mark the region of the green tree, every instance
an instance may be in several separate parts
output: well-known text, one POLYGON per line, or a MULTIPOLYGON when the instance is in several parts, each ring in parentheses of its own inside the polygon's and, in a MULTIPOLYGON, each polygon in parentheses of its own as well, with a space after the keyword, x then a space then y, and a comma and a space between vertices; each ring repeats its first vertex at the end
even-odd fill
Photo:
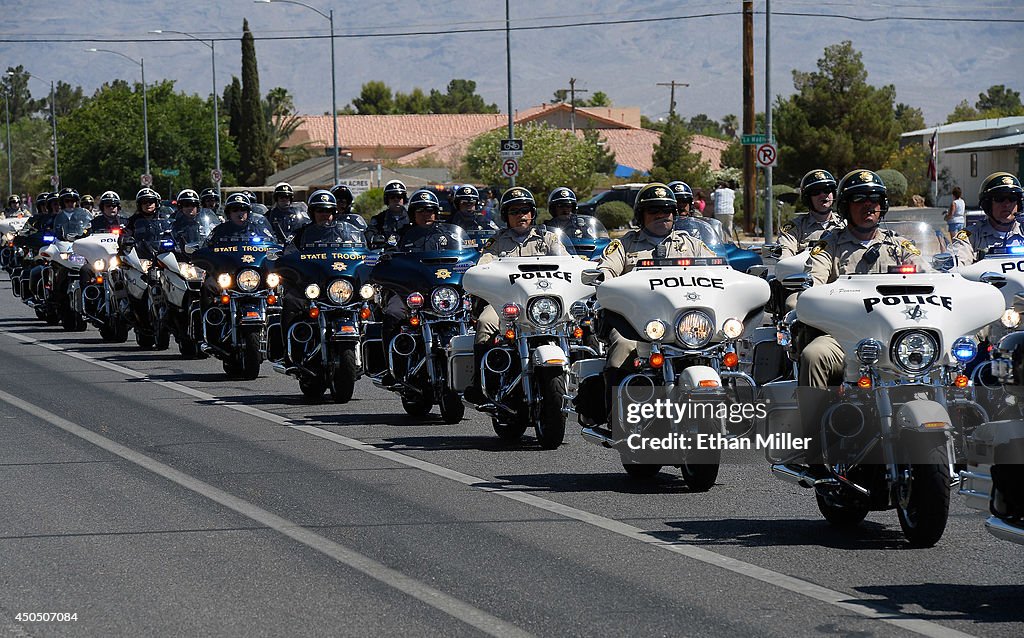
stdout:
POLYGON ((739 118, 734 114, 728 114, 721 119, 721 129, 727 138, 735 138, 740 128, 739 118))
POLYGON ((237 139, 239 135, 242 118, 241 113, 241 84, 237 76, 232 76, 232 82, 225 87, 224 92, 223 102, 229 122, 229 135, 237 139))
POLYGON ((447 86, 447 93, 443 94, 433 88, 430 93, 431 112, 436 113, 456 114, 477 113, 499 113, 497 104, 486 104, 482 97, 476 94, 476 81, 461 79, 452 79, 447 86))
POLYGON ((359 115, 386 115, 395 113, 395 107, 391 89, 382 81, 373 80, 363 84, 361 89, 360 96, 352 100, 352 104, 359 115))
MULTIPOLYGON (((49 189, 49 178, 53 168, 52 157, 51 128, 46 119, 23 117, 12 121, 10 126, 12 161, 12 177, 14 192, 36 195, 39 191, 49 189)), ((7 176, 7 153, 0 153, 0 175, 7 176)), ((5 182, 3 190, 7 190, 5 182)))
POLYGON ((718 137, 722 136, 722 132, 719 123, 714 120, 705 114, 702 113, 692 117, 685 125, 689 131, 695 134, 699 134, 712 137, 718 137))
POLYGON ((395 108, 395 112, 401 114, 425 114, 430 113, 430 100, 427 94, 425 94, 421 88, 415 87, 408 95, 400 92, 396 92, 394 100, 395 108))
POLYGON ((240 156, 239 177, 243 184, 252 185, 262 185, 270 174, 273 167, 267 141, 267 127, 259 85, 259 79, 254 40, 245 19, 243 23, 242 52, 241 123, 237 140, 240 156))
POLYGON ((926 126, 922 110, 903 103, 898 103, 895 108, 895 116, 902 132, 906 132, 918 130, 925 128, 926 126))
POLYGON ((706 184, 710 179, 710 167, 707 162, 702 161, 700 154, 690 150, 692 135, 678 116, 673 114, 669 118, 659 141, 654 147, 653 166, 651 173, 652 180, 666 183, 673 180, 683 180, 692 186, 706 184))
POLYGON ((594 172, 609 175, 613 174, 617 166, 617 163, 614 152, 610 150, 606 141, 601 138, 597 130, 587 128, 583 132, 584 140, 595 147, 595 153, 594 172))
POLYGON ((9 67, 0 82, 3 94, 10 96, 9 114, 12 122, 34 114, 48 107, 49 92, 47 91, 45 99, 33 99, 29 85, 30 75, 22 65, 15 67, 9 67))
POLYGON ((742 169, 744 160, 744 148, 739 139, 734 139, 730 144, 723 152, 721 156, 721 163, 723 167, 726 167, 742 169))
POLYGON ((602 91, 595 91, 587 102, 586 106, 593 107, 612 107, 612 102, 608 95, 602 91))
POLYGON ((962 121, 971 121, 982 118, 974 107, 971 106, 966 99, 961 101, 947 117, 946 124, 949 124, 962 121))
POLYGON ((599 205, 595 211, 595 215, 602 224, 608 229, 614 229, 621 228, 627 225, 633 217, 634 214, 632 208, 624 202, 618 201, 612 201, 599 205))
POLYGON ((895 114, 895 89, 891 84, 878 88, 867 83, 867 73, 860 53, 854 49, 850 40, 825 48, 823 57, 817 61, 818 71, 812 72, 792 71, 796 93, 786 99, 778 98, 774 120, 779 144, 779 165, 776 169, 780 181, 796 182, 809 170, 823 166, 839 176, 856 167, 880 167, 898 146, 900 130, 895 114))
POLYGON ((374 215, 380 212, 384 206, 383 189, 379 187, 372 188, 359 195, 353 202, 353 211, 361 216, 368 221, 374 215))
POLYGON ((666 124, 665 120, 652 120, 645 115, 641 115, 641 128, 658 131, 660 132, 664 131, 666 124))
POLYGON ((908 182, 905 176, 896 169, 880 169, 877 173, 879 177, 886 186, 887 191, 887 195, 891 205, 906 205, 908 196, 908 182))
POLYGON ((927 174, 928 158, 927 148, 920 144, 908 144, 894 152, 886 162, 882 168, 896 170, 904 176, 907 183, 905 201, 908 202, 913 195, 919 195, 930 198, 930 181, 927 174))
POLYGON ((68 84, 59 80, 56 84, 54 94, 55 98, 56 112, 58 118, 64 117, 83 105, 86 100, 83 94, 83 90, 79 85, 73 88, 68 84))
MULTIPOLYGON (((529 123, 515 129, 516 136, 524 140, 524 155, 520 161, 520 172, 515 183, 530 189, 538 199, 558 186, 569 186, 582 199, 592 190, 595 178, 594 170, 599 147, 566 131, 535 123, 529 123)), ((466 167, 465 172, 474 182, 488 184, 504 183, 507 179, 501 173, 502 160, 496 152, 499 143, 507 134, 507 129, 501 128, 479 136, 470 143, 465 158, 466 167)))
POLYGON ((305 120, 295 113, 294 99, 287 90, 281 87, 276 87, 269 91, 263 106, 266 123, 267 138, 274 172, 295 164, 311 157, 312 153, 307 142, 285 148, 284 144, 305 120))
POLYGON ((1024 115, 1024 105, 1022 105, 1020 93, 1008 88, 1004 85, 993 85, 984 93, 980 94, 975 106, 983 118, 994 118, 1024 115))

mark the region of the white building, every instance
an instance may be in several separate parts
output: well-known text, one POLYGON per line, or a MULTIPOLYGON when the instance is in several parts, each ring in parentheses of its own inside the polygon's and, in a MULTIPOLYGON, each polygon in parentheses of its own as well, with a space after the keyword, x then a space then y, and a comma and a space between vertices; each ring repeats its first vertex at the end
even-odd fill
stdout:
MULTIPOLYGON (((1005 171, 1015 174, 1024 181, 1024 117, 1008 117, 961 122, 904 133, 901 137, 902 144, 919 143, 927 149, 933 134, 937 131, 938 161, 937 169, 939 173, 948 168, 953 185, 960 186, 968 206, 977 207, 979 189, 984 178, 995 171, 1005 171)), ((947 207, 952 197, 948 191, 939 193, 937 205, 947 207)))

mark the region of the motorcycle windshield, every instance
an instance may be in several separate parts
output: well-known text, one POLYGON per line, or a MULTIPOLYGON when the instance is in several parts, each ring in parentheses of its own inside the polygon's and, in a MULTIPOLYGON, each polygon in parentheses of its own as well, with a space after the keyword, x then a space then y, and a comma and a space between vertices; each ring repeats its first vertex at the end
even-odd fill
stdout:
POLYGON ((455 225, 444 223, 436 223, 429 226, 421 226, 410 228, 406 233, 399 248, 402 252, 415 253, 451 251, 460 251, 467 247, 468 238, 464 229, 455 225))
POLYGON ((495 236, 498 231, 494 229, 481 229, 465 230, 466 240, 463 244, 467 247, 473 247, 481 249, 486 245, 489 240, 495 236))
POLYGON ((542 225, 537 228, 540 233, 550 232, 555 234, 565 250, 565 254, 571 255, 575 256, 579 254, 572 238, 560 228, 542 225))
POLYGON ((905 240, 910 240, 921 254, 921 261, 934 270, 947 270, 945 264, 937 263, 936 257, 948 252, 948 243, 943 232, 922 221, 893 221, 880 224, 881 228, 892 232, 899 236, 901 242, 905 240))
POLYGON ((298 247, 302 251, 318 248, 365 248, 365 236, 361 229, 345 220, 324 226, 319 226, 315 224, 309 224, 304 227, 301 237, 301 242, 298 247))
POLYGON ((171 236, 171 220, 154 217, 152 218, 144 218, 136 220, 133 229, 133 236, 137 250, 141 257, 152 259, 158 253, 173 250, 173 240, 171 236))
POLYGON ((673 224, 673 230, 681 231, 701 240, 706 245, 717 253, 721 253, 724 249, 723 239, 711 225, 698 219, 691 217, 677 217, 673 224))
POLYGON ((69 214, 61 213, 54 222, 54 229, 55 233, 59 238, 71 240, 85 234, 86 229, 90 226, 92 218, 86 210, 82 209, 76 209, 69 214))
POLYGON ((609 238, 608 232, 602 223, 595 217, 588 215, 572 215, 561 217, 547 221, 544 225, 550 229, 560 229, 575 242, 589 240, 591 244, 596 240, 609 238))

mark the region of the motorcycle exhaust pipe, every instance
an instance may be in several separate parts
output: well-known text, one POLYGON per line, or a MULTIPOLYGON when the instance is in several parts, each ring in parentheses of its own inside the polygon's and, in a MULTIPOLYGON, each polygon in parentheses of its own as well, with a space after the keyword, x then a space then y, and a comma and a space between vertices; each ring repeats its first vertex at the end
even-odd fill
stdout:
POLYGON ((649 403, 654 399, 655 393, 655 387, 654 380, 646 375, 638 374, 632 374, 623 379, 619 389, 620 396, 624 396, 627 401, 631 403, 649 403))
POLYGON ((211 326, 219 326, 225 322, 225 314, 223 310, 217 307, 213 307, 208 309, 204 315, 204 323, 205 323, 211 326))
POLYGON ((399 356, 408 357, 414 353, 416 348, 416 341, 410 334, 402 333, 395 336, 392 340, 390 346, 392 351, 399 356))
POLYGON ((102 294, 102 290, 99 286, 95 285, 90 285, 85 287, 82 292, 83 296, 86 301, 94 302, 99 300, 102 294))
POLYGON ((506 372, 511 368, 512 362, 511 354, 509 350, 502 348, 495 348, 488 351, 484 357, 484 366, 490 372, 496 374, 502 374, 506 372))
POLYGON ((841 403, 829 408, 824 417, 827 426, 832 433, 841 438, 851 438, 859 436, 863 432, 865 425, 864 413, 857 406, 846 403, 841 403))
POLYGON ((311 341, 314 335, 314 330, 311 324, 307 322, 298 322, 289 327, 288 339, 301 344, 305 344, 311 341))

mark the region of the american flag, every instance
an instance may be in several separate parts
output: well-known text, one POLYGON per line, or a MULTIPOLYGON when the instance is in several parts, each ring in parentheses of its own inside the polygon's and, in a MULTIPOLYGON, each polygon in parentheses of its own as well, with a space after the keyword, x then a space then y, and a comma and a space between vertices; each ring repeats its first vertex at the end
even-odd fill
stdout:
POLYGON ((933 134, 929 142, 929 160, 927 172, 929 179, 933 182, 937 181, 937 128, 933 133, 933 134))

